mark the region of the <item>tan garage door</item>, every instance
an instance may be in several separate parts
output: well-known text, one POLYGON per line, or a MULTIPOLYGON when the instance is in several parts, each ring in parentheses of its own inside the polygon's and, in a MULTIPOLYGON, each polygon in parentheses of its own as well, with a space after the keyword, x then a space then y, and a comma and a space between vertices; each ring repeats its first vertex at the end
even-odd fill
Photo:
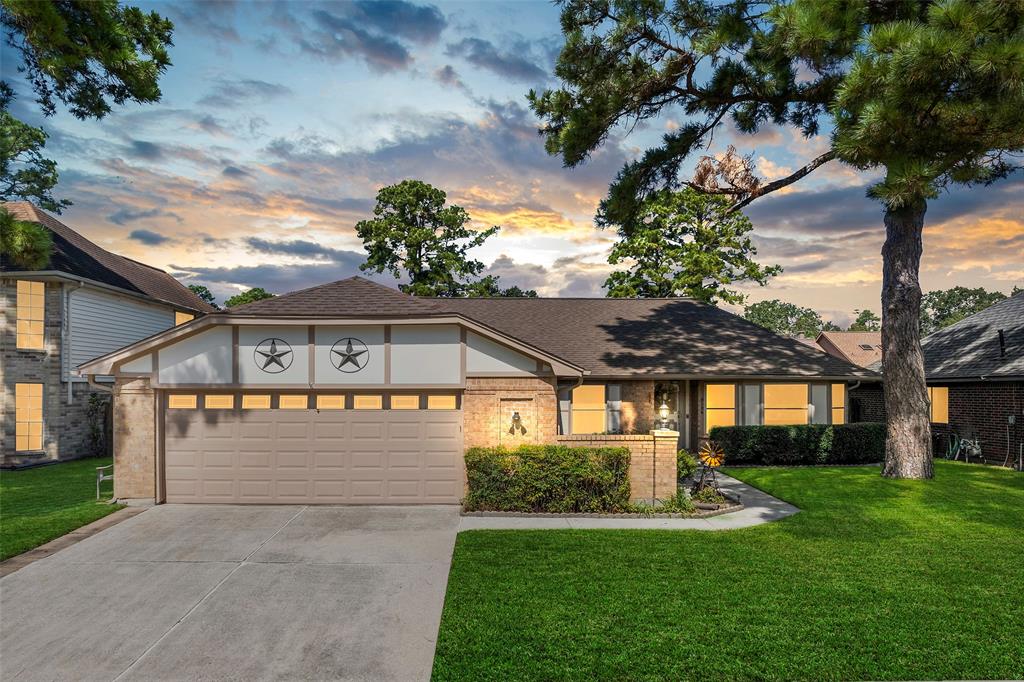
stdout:
POLYGON ((312 503, 335 504, 458 503, 463 487, 462 411, 458 410, 191 410, 167 410, 165 422, 166 501, 177 503, 312 503))

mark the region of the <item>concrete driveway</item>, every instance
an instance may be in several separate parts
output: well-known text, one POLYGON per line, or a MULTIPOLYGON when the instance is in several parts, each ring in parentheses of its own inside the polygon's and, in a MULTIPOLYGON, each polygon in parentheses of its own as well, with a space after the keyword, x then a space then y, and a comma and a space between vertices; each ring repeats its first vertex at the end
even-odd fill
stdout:
POLYGON ((162 505, 149 510, 0 580, 0 675, 5 679, 165 680, 169 679, 424 680, 429 678, 459 517, 457 507, 343 507, 162 505))

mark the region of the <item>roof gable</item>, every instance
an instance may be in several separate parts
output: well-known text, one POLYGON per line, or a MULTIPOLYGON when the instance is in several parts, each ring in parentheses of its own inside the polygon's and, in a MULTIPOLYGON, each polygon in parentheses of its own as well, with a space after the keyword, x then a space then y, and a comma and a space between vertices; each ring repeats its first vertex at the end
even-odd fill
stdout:
POLYGON ((170 275, 164 271, 107 251, 87 239, 52 216, 28 202, 5 202, 2 206, 18 220, 36 223, 51 231, 54 248, 48 265, 41 270, 61 272, 74 277, 87 279, 180 307, 200 312, 211 312, 213 308, 170 275))
POLYGON ((427 299, 417 298, 359 276, 349 278, 230 308, 229 313, 240 315, 291 317, 378 317, 443 315, 445 311, 427 299))

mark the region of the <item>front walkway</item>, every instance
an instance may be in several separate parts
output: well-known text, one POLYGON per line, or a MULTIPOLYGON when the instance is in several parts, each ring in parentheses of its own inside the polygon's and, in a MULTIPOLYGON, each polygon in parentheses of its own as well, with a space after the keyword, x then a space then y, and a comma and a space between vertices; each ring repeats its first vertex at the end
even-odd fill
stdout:
POLYGON ((738 496, 745 508, 740 511, 702 519, 672 518, 643 518, 525 517, 495 517, 463 516, 458 530, 509 529, 623 529, 716 530, 743 528, 762 524, 784 518, 798 512, 798 508, 729 476, 719 473, 718 479, 723 492, 734 498, 738 496))

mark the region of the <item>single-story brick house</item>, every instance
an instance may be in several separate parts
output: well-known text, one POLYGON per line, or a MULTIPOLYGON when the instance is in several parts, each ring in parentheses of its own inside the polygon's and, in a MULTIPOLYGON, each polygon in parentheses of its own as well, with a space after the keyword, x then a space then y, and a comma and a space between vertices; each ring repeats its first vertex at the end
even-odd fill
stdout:
POLYGON ((463 449, 474 446, 549 443, 624 445, 632 450, 631 482, 635 499, 662 498, 674 493, 676 448, 696 448, 710 426, 728 424, 840 423, 847 420, 847 387, 878 380, 877 374, 768 331, 716 307, 685 299, 429 299, 412 297, 357 276, 206 316, 81 365, 82 375, 115 375, 115 495, 119 498, 174 502, 307 503, 458 503, 464 488, 463 449))

